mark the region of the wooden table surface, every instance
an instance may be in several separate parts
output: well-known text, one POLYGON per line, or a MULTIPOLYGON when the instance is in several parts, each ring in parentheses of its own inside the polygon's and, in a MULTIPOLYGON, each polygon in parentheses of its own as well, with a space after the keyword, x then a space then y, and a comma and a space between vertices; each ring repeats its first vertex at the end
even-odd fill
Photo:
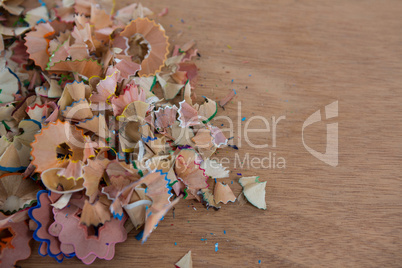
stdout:
MULTIPOLYGON (((188 250, 192 250, 194 267, 397 267, 402 265, 402 104, 401 88, 402 84, 402 1, 347 0, 327 1, 285 0, 230 0, 159 0, 142 2, 157 13, 169 6, 169 15, 156 19, 163 24, 173 44, 182 44, 192 39, 196 39, 201 57, 197 62, 200 69, 196 95, 220 99, 233 87, 239 95, 218 114, 228 116, 234 121, 234 144, 242 143, 238 151, 228 148, 220 151, 216 157, 228 157, 232 161, 227 165, 232 171, 229 178, 222 180, 230 184, 237 196, 241 191, 237 173, 247 176, 258 175, 262 181, 267 181, 267 211, 260 210, 248 204, 227 204, 220 211, 206 210, 200 203, 183 200, 175 208, 175 218, 170 211, 144 245, 135 239, 135 232, 130 233, 126 242, 117 245, 113 261, 96 260, 93 265, 97 267, 172 267, 188 250), (339 165, 333 167, 312 156, 302 145, 302 123, 319 108, 324 116, 324 106, 338 100, 339 117, 316 123, 305 129, 305 143, 316 151, 325 152, 326 124, 339 122, 339 165), (274 149, 272 132, 248 133, 250 143, 270 145, 265 149, 257 149, 247 144, 242 128, 252 117, 258 115, 266 118, 287 116, 278 123, 274 149), (278 160, 281 156, 286 162, 286 168, 240 168, 235 155, 242 159, 248 154, 249 159, 268 157, 270 152, 278 160), (219 250, 215 253, 215 243, 219 243, 219 250), (242 126, 240 134, 237 128, 239 121, 242 126)), ((17 263, 23 267, 57 267, 54 259, 37 255, 38 243, 34 242, 31 259, 17 263)), ((87 267, 76 258, 62 263, 58 267, 87 267)), ((253 120, 248 127, 264 128, 260 121, 253 120)))

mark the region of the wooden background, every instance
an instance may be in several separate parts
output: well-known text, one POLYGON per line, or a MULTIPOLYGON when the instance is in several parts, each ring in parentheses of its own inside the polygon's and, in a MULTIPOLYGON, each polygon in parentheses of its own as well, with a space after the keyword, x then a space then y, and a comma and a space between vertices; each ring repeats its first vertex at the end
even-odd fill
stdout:
MULTIPOLYGON (((230 158, 231 177, 224 182, 230 183, 236 195, 241 191, 237 173, 247 176, 260 175, 262 181, 267 181, 267 211, 262 211, 250 205, 228 204, 218 211, 206 210, 201 204, 184 200, 175 208, 175 219, 171 211, 143 246, 134 237, 136 232, 130 233, 127 242, 117 245, 113 261, 95 260, 94 267, 172 267, 188 250, 192 250, 194 267, 402 267, 402 182, 401 178, 402 134, 402 96, 400 92, 402 84, 402 1, 339 0, 333 1, 281 0, 276 1, 258 0, 160 0, 142 2, 157 13, 169 6, 169 15, 158 19, 165 27, 174 44, 182 44, 192 39, 196 39, 201 57, 196 63, 200 67, 197 94, 219 99, 234 87, 239 95, 218 115, 228 115, 238 125, 238 102, 243 106, 239 116, 246 118, 242 126, 253 116, 258 115, 268 118, 286 116, 278 125, 276 149, 272 147, 272 133, 249 133, 249 139, 256 144, 269 143, 268 149, 254 149, 246 143, 243 133, 235 131, 234 144, 242 143, 239 152, 229 148, 220 151, 217 156, 230 158), (302 143, 301 134, 303 122, 311 114, 336 100, 339 100, 339 117, 329 120, 339 124, 339 166, 332 167, 320 161, 307 152, 302 143), (242 158, 248 153, 250 158, 268 156, 270 152, 286 160, 286 169, 258 169, 234 167, 235 152, 242 158), (215 253, 214 244, 219 242, 219 250, 215 253)), ((326 122, 322 121, 306 129, 306 143, 317 151, 325 152, 326 122)), ((17 263, 23 267, 55 267, 57 263, 50 257, 42 258, 37 253, 38 243, 34 242, 31 259, 17 263)), ((86 267, 78 259, 62 262, 59 267, 86 267)), ((262 124, 256 120, 249 124, 260 129, 262 124)))

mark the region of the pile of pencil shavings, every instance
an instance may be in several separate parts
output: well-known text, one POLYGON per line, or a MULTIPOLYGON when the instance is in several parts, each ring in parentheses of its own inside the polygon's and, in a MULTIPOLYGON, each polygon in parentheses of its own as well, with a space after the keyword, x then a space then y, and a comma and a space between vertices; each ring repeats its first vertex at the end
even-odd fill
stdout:
MULTIPOLYGON (((142 230, 142 241, 146 240, 167 212, 182 199, 195 199, 217 208, 220 203, 234 202, 236 198, 229 186, 220 182, 216 183, 212 193, 206 180, 228 177, 230 172, 209 157, 218 149, 227 146, 228 140, 219 128, 209 122, 217 114, 218 104, 207 97, 202 104, 195 103, 194 89, 196 85, 198 68, 192 60, 197 54, 194 41, 173 48, 170 53, 168 38, 162 26, 149 18, 154 13, 140 4, 132 4, 114 12, 113 1, 102 1, 102 7, 94 1, 80 0, 56 1, 51 5, 31 0, 9 0, 0 2, 0 51, 0 136, 0 263, 3 268, 15 265, 16 261, 28 258, 31 253, 29 242, 33 238, 40 243, 39 255, 53 257, 59 262, 75 256, 88 265, 97 258, 109 260, 114 257, 115 244, 124 242, 132 229, 142 230), (164 97, 159 99, 154 93, 157 89, 164 97)), ((232 90, 220 105, 225 105, 234 95, 232 90)), ((252 177, 245 187, 259 185, 252 177)), ((265 197, 255 202, 265 202, 265 197)))

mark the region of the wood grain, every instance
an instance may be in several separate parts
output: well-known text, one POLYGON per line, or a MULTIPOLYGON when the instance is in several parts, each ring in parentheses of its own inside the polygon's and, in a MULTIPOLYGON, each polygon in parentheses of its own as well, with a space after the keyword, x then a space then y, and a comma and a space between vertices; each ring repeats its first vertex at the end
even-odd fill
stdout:
MULTIPOLYGON (((235 129, 234 144, 242 143, 239 152, 228 148, 219 152, 217 156, 231 159, 229 166, 232 170, 230 178, 226 180, 238 195, 242 189, 237 182, 239 172, 246 176, 259 175, 263 181, 267 180, 267 211, 258 210, 250 205, 228 204, 218 211, 207 210, 200 204, 189 201, 180 202, 175 211, 175 218, 170 212, 144 245, 134 239, 135 233, 130 233, 127 242, 116 245, 116 257, 111 261, 95 260, 94 267, 170 267, 188 251, 192 250, 194 267, 397 267, 402 265, 402 182, 401 178, 402 142, 402 94, 402 2, 398 0, 376 1, 347 0, 327 1, 285 0, 275 1, 253 0, 246 1, 236 0, 161 0, 142 2, 157 13, 165 7, 169 7, 169 15, 156 19, 164 25, 173 44, 182 44, 191 39, 196 39, 201 56, 197 63, 200 67, 197 94, 220 99, 233 87, 239 95, 218 114, 233 118, 235 129), (301 137, 302 125, 308 116, 337 99, 339 103, 339 117, 330 120, 339 124, 339 166, 332 167, 315 158, 304 149, 301 137), (237 131, 239 101, 242 107, 241 116, 247 119, 239 122, 243 127, 249 118, 256 115, 266 117, 287 115, 278 125, 276 149, 272 147, 272 133, 249 133, 249 139, 256 144, 269 143, 268 149, 255 149, 248 145, 243 134, 237 131), (286 160, 286 169, 270 169, 234 168, 235 152, 242 158, 248 153, 250 157, 266 157, 270 152, 286 160), (214 251, 214 244, 219 242, 219 251, 214 251), (182 30, 183 36, 176 36, 182 30)), ((316 150, 325 151, 326 121, 306 129, 306 142, 316 150)), ((38 245, 35 241, 31 258, 18 264, 23 267, 56 267, 56 262, 49 257, 43 258, 37 254, 38 245)), ((75 258, 57 266, 87 267, 75 258)), ((255 121, 249 124, 261 127, 261 123, 255 121)))

